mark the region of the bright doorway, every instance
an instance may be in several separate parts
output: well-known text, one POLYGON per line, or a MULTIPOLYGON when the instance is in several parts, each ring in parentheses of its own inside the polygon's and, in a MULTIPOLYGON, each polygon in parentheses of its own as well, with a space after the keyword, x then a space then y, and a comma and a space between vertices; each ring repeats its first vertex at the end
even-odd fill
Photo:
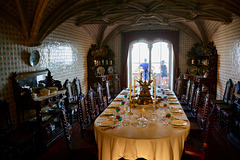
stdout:
POLYGON ((157 74, 156 75, 156 81, 157 85, 159 85, 164 88, 168 88, 172 89, 173 60, 173 52, 172 45, 169 43, 161 41, 147 42, 149 41, 137 41, 139 42, 134 42, 130 45, 128 57, 128 84, 133 83, 134 78, 135 79, 139 79, 140 77, 141 72, 143 81, 144 79, 148 80, 149 70, 149 66, 151 66, 151 73, 157 74), (147 65, 143 64, 147 63, 147 65))

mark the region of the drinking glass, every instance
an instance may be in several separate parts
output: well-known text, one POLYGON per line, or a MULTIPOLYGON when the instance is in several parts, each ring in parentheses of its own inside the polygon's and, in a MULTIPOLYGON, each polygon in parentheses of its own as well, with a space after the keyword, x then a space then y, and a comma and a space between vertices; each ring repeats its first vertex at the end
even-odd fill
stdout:
POLYGON ((137 119, 138 125, 138 127, 146 127, 148 122, 148 118, 147 120, 143 115, 144 107, 141 111, 141 117, 137 119))

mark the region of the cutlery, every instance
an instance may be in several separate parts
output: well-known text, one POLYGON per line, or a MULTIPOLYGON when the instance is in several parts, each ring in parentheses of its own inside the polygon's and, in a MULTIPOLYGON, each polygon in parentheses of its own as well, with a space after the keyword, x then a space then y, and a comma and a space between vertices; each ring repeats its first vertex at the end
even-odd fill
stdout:
POLYGON ((109 129, 113 129, 117 127, 115 126, 110 126, 102 128, 103 131, 105 131, 109 129))
POLYGON ((186 126, 184 126, 172 125, 173 128, 186 129, 186 126))

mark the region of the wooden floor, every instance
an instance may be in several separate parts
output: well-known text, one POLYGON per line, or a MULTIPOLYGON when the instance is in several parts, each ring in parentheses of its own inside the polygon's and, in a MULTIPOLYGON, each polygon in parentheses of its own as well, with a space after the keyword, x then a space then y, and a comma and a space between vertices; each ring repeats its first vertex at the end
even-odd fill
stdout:
MULTIPOLYGON (((94 158, 90 157, 93 155, 89 156, 71 152, 66 148, 65 141, 64 137, 61 137, 60 139, 50 146, 49 146, 47 150, 41 154, 35 154, 30 157, 26 157, 23 159, 42 160, 94 160, 94 158)), ((231 144, 224 140, 222 136, 220 135, 218 131, 214 130, 213 135, 213 139, 212 137, 211 142, 209 145, 210 149, 208 155, 208 160, 240 160, 240 151, 235 150, 231 145, 231 144)), ((182 158, 182 160, 189 160, 194 159, 192 160, 196 159, 192 157, 188 157, 186 158, 182 158)))

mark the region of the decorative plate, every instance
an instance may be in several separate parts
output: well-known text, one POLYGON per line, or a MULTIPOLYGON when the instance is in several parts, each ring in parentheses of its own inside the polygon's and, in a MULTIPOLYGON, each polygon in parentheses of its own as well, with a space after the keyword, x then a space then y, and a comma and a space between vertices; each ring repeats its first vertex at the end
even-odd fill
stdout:
POLYGON ((200 68, 199 66, 198 73, 203 76, 206 72, 209 72, 209 70, 207 66, 201 66, 200 68))
POLYGON ((108 72, 108 74, 114 74, 115 72, 115 70, 114 66, 109 66, 107 70, 108 72))
POLYGON ((38 64, 40 57, 40 55, 38 51, 37 50, 33 50, 30 54, 29 58, 29 62, 31 66, 34 66, 38 64))
POLYGON ((101 66, 100 65, 97 69, 97 74, 104 74, 105 72, 105 68, 101 66))
POLYGON ((194 75, 196 75, 198 71, 198 67, 194 65, 192 65, 188 67, 188 70, 189 74, 194 75))

